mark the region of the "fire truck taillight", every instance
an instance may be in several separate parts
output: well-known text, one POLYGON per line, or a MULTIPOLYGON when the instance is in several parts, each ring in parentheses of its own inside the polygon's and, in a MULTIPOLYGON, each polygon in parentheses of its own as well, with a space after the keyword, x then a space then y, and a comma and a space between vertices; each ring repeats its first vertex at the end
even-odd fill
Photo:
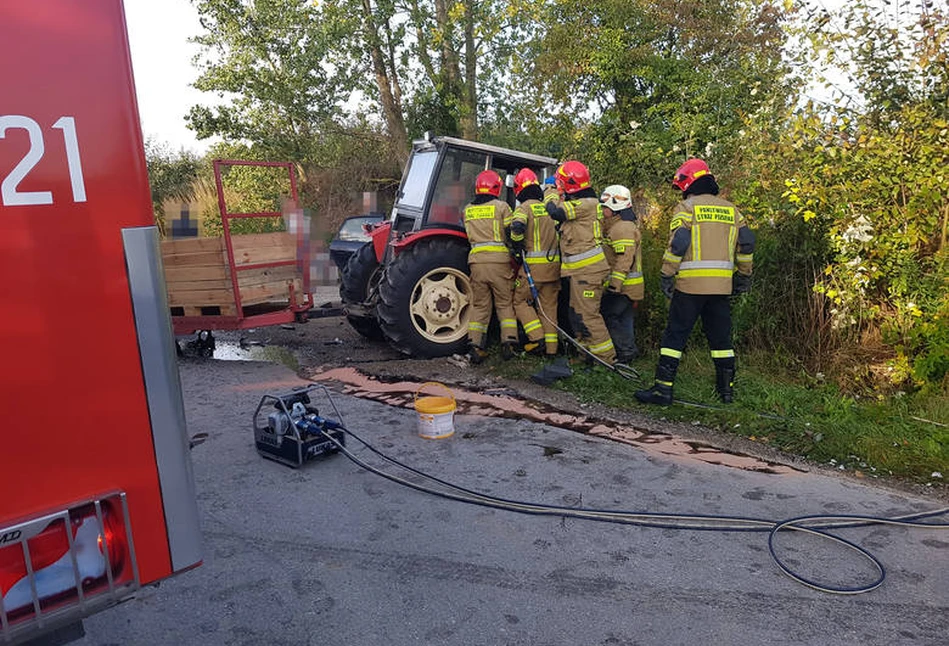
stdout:
POLYGON ((113 602, 138 586, 131 533, 124 494, 117 494, 12 526, 0 529, 0 627, 5 630, 22 622, 43 619, 54 613, 62 614, 71 608, 82 607, 101 601, 113 602))

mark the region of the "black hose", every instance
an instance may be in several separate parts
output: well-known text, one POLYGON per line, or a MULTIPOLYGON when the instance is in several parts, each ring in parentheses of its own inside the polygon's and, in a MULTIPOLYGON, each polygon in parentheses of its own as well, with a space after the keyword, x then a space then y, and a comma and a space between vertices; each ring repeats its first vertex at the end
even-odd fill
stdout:
POLYGON ((768 532, 768 546, 771 557, 780 570, 795 581, 822 592, 851 595, 869 592, 879 587, 885 581, 886 571, 881 562, 865 548, 831 533, 826 530, 862 527, 883 524, 932 529, 949 529, 949 523, 925 523, 919 521, 949 514, 949 507, 891 518, 855 515, 817 515, 801 516, 780 521, 751 517, 610 510, 531 503, 484 494, 453 484, 405 464, 383 453, 348 429, 338 425, 338 428, 385 461, 429 481, 449 489, 444 491, 408 480, 368 464, 356 456, 342 443, 324 430, 323 435, 334 443, 340 452, 360 467, 398 484, 423 492, 459 502, 531 515, 554 516, 654 528, 738 532, 768 532), (845 587, 827 585, 803 576, 792 569, 778 556, 774 543, 777 533, 788 530, 797 531, 831 540, 856 552, 870 562, 879 573, 871 583, 845 587))

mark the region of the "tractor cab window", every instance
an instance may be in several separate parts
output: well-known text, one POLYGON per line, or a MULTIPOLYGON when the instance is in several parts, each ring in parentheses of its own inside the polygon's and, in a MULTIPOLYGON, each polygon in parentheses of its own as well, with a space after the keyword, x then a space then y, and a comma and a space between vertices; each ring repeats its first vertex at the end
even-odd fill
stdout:
POLYGON ((398 201, 400 205, 419 209, 423 208, 426 195, 431 182, 438 154, 436 150, 416 151, 409 161, 409 168, 402 185, 400 197, 398 201))
POLYGON ((476 177, 485 167, 486 157, 484 153, 448 148, 445 153, 433 194, 430 212, 427 222, 440 226, 449 225, 463 226, 463 209, 474 197, 474 188, 476 177))

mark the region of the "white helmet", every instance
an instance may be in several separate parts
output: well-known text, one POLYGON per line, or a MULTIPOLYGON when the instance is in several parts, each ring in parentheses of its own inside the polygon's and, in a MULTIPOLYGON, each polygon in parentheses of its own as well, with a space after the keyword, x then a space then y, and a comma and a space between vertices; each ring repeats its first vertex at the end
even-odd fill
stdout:
POLYGON ((600 197, 601 204, 614 212, 618 212, 631 207, 631 193, 627 187, 619 185, 611 185, 604 189, 600 197))

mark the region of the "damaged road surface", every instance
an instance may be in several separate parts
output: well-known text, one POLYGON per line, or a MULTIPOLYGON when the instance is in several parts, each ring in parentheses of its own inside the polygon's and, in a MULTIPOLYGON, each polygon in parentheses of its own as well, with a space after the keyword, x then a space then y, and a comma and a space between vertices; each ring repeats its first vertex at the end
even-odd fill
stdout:
MULTIPOLYGON (((872 551, 888 569, 886 583, 871 593, 855 596, 825 594, 795 583, 775 566, 768 553, 767 534, 706 532, 624 526, 559 517, 531 516, 459 503, 403 487, 362 469, 340 454, 294 469, 261 458, 254 449, 251 417, 263 393, 282 393, 305 383, 286 367, 256 362, 182 360, 180 367, 190 433, 208 435, 192 452, 204 538, 204 563, 200 568, 138 593, 133 600, 87 619, 84 644, 450 645, 775 644, 944 644, 949 630, 949 532, 884 526, 840 530, 839 534, 872 551)), ((651 448, 647 436, 608 439, 609 428, 579 432, 530 415, 488 416, 484 403, 460 400, 452 438, 422 439, 404 387, 391 403, 342 393, 346 380, 339 374, 328 380, 347 427, 393 458, 462 487, 509 499, 573 507, 747 516, 779 520, 807 514, 900 515, 937 508, 937 502, 796 469, 738 468, 651 448)), ((866 562, 853 553, 804 535, 788 534, 777 538, 784 559, 806 574, 831 584, 850 585, 876 576, 866 562)), ((373 456, 354 442, 346 445, 367 462, 373 456)))

